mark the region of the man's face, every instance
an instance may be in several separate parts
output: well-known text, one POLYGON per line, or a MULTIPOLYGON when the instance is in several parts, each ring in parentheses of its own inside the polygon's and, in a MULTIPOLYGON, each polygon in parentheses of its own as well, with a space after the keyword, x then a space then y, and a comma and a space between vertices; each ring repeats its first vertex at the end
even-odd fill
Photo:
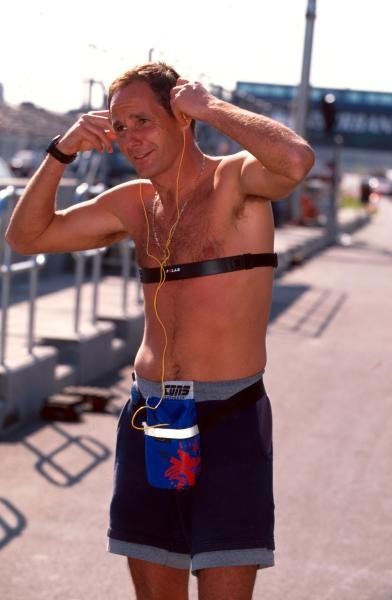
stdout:
POLYGON ((121 151, 133 165, 140 177, 153 178, 170 168, 178 154, 182 138, 181 131, 175 118, 169 114, 159 102, 148 84, 141 81, 134 81, 124 88, 115 93, 111 101, 110 110, 110 115, 112 123, 121 151))

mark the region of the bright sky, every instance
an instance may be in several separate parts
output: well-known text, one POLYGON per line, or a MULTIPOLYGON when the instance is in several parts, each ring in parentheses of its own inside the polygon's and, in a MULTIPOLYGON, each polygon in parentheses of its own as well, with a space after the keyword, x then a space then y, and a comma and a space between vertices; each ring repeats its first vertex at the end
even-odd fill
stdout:
MULTIPOLYGON (((96 0, 68 0, 64 2, 49 0, 7 0, 2 9, 2 29, 0 37, 0 80, 3 84, 5 100, 12 105, 27 100, 52 110, 62 111, 80 107, 87 94, 86 79, 93 78, 103 81, 106 86, 120 73, 136 64, 147 62, 151 48, 153 60, 166 60, 185 76, 233 89, 237 80, 276 83, 296 84, 300 81, 307 0, 147 0, 141 1, 111 0, 100 3, 96 0)), ((314 86, 353 88, 392 92, 390 61, 392 54, 392 0, 317 0, 317 18, 315 22, 311 82, 314 86)))

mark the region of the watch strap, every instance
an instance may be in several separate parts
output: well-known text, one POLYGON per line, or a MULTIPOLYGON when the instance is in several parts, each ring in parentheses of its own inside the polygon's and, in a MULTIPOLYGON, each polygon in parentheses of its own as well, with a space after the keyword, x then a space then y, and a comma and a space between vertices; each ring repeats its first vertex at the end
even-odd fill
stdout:
POLYGON ((57 134, 51 141, 49 145, 46 149, 47 153, 60 162, 64 164, 68 164, 74 161, 77 156, 77 153, 70 155, 65 154, 58 149, 57 145, 60 140, 62 136, 57 134))

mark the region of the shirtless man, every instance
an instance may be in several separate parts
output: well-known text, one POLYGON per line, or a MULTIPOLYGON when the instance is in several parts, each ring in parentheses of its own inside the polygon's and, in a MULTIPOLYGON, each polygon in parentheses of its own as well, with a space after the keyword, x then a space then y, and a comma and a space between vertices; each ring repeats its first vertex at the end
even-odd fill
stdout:
POLYGON ((272 201, 287 196, 311 169, 315 158, 308 144, 291 130, 269 118, 240 109, 211 95, 201 84, 182 79, 170 66, 151 63, 129 71, 113 82, 109 92, 109 111, 94 111, 84 115, 53 145, 18 203, 7 233, 7 241, 20 253, 65 252, 106 246, 130 236, 134 240, 142 273, 145 307, 145 333, 135 361, 133 392, 120 417, 116 456, 116 474, 109 532, 109 550, 127 557, 138 600, 185 600, 188 596, 189 566, 197 574, 200 600, 250 600, 258 568, 273 565, 273 537, 272 452, 270 404, 261 379, 266 363, 266 329, 270 309, 274 263, 272 201), (199 423, 202 460, 195 486, 185 489, 159 489, 148 484, 144 469, 144 434, 131 427, 132 417, 150 395, 160 397, 162 380, 173 382, 175 387, 191 381, 199 423), (56 212, 55 195, 68 157, 88 149, 111 152, 114 139, 141 178, 121 184, 90 201, 56 212), (245 150, 227 157, 205 157, 197 145, 193 131, 194 119, 207 122, 240 144, 245 150))

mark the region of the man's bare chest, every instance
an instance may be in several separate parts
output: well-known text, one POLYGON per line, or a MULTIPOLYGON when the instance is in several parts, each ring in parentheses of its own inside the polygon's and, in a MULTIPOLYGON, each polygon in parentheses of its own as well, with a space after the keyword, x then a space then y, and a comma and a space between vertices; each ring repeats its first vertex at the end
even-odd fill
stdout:
POLYGON ((145 219, 137 240, 135 240, 139 264, 157 266, 157 262, 149 257, 148 252, 160 260, 169 253, 167 264, 198 261, 221 256, 224 251, 229 235, 229 231, 227 215, 221 214, 208 196, 205 201, 193 202, 191 206, 187 205, 183 210, 177 211, 175 205, 171 211, 166 211, 152 204, 149 211, 146 211, 147 219, 145 219))

